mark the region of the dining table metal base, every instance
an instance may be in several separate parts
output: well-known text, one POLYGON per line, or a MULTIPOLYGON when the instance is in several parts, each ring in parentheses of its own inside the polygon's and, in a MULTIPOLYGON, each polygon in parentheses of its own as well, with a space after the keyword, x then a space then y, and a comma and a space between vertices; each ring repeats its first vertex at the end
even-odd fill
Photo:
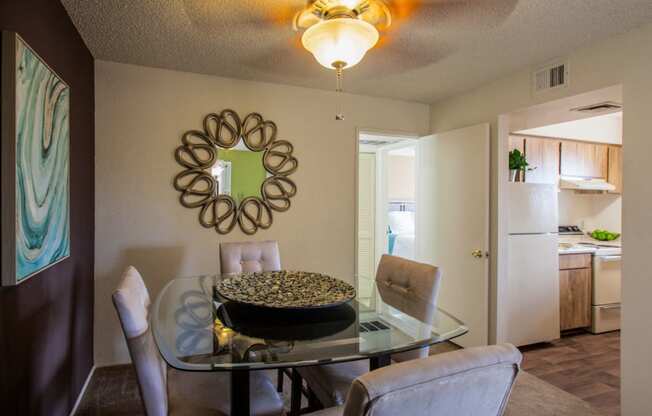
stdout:
POLYGON ((250 370, 235 370, 231 372, 231 416, 250 416, 250 370))
MULTIPOLYGON (((291 405, 289 415, 292 416, 298 416, 302 414, 316 410, 324 407, 322 405, 314 394, 309 388, 304 394, 303 389, 303 381, 299 373, 296 369, 292 369, 291 376, 292 385, 291 396, 291 405), (309 404, 307 409, 301 409, 301 400, 302 392, 308 399, 309 404)), ((391 354, 385 354, 369 358, 369 362, 370 372, 380 368, 391 365, 391 354)))
POLYGON ((373 371, 382 367, 389 366, 391 363, 391 355, 379 355, 381 356, 377 356, 370 358, 370 371, 373 371))

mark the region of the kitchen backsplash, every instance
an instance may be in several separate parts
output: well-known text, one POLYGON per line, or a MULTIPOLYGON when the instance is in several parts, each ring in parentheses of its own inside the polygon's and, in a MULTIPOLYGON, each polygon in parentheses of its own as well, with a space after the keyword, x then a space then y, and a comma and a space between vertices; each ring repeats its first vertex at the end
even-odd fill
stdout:
POLYGON ((559 194, 559 225, 578 225, 586 230, 592 230, 598 228, 617 232, 621 232, 622 220, 622 199, 620 195, 604 194, 579 194, 569 190, 562 190, 559 194))

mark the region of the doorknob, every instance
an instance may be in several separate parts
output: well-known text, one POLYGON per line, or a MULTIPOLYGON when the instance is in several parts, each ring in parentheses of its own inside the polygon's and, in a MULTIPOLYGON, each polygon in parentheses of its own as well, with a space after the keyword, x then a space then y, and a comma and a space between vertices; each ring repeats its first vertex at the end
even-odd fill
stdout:
MULTIPOLYGON (((483 250, 477 249, 472 251, 471 255, 476 258, 482 258, 484 255, 483 250)), ((488 252, 487 255, 488 257, 488 252)))

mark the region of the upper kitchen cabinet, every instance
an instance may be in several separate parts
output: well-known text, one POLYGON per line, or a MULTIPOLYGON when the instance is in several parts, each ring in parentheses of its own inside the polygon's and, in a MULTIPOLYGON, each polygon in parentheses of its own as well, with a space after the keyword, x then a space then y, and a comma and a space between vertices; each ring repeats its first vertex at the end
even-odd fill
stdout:
POLYGON ((563 140, 561 143, 561 163, 560 170, 562 176, 566 176, 590 178, 598 178, 607 179, 608 174, 609 150, 609 146, 601 144, 563 140))
POLYGON ((510 153, 513 150, 518 149, 521 153, 525 153, 525 137, 513 136, 509 135, 509 149, 510 153))
POLYGON ((615 191, 611 191, 611 193, 622 194, 622 186, 623 182, 622 177, 622 146, 609 146, 608 155, 608 176, 607 181, 616 187, 615 191))
POLYGON ((529 165, 533 170, 525 172, 525 182, 534 183, 542 183, 557 184, 559 179, 560 167, 560 149, 561 141, 557 140, 529 137, 525 140, 525 153, 529 165))

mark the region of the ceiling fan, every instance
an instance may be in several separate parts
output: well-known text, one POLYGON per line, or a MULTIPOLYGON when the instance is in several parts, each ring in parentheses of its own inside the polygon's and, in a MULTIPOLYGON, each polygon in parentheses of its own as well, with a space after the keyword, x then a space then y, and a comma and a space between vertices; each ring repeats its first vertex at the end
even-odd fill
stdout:
MULTIPOLYGON (((195 10, 194 15, 212 27, 223 25, 226 12, 230 24, 247 26, 251 29, 262 30, 271 25, 275 31, 284 26, 289 39, 300 40, 301 45, 313 55, 319 64, 336 72, 337 91, 342 91, 342 79, 344 71, 360 63, 363 58, 368 59, 375 72, 390 74, 417 68, 433 63, 452 53, 466 40, 471 39, 483 31, 500 25, 512 12, 519 0, 274 0, 271 7, 261 7, 261 0, 241 0, 237 9, 229 11, 228 2, 223 2, 219 15, 208 12, 211 8, 215 11, 215 0, 184 0, 187 11, 195 10), (216 20, 216 25, 210 24, 211 13, 216 20), (364 57, 373 48, 374 52, 364 57), (204 9, 203 13, 196 13, 200 9, 204 9), (248 11, 242 14, 243 7, 248 11)), ((289 54, 287 44, 285 51, 277 50, 276 46, 267 52, 277 55, 289 54)), ((344 117, 338 112, 337 120, 344 117)))
MULTIPOLYGON (((393 18, 400 24, 402 20, 412 19, 414 13, 441 13, 443 17, 456 18, 464 17, 464 12, 471 12, 468 7, 510 5, 510 1, 488 0, 473 1, 469 0, 434 0, 428 1, 406 0, 309 0, 304 8, 296 13, 293 22, 294 31, 302 32, 301 39, 303 47, 309 51, 322 66, 337 71, 337 93, 342 91, 343 70, 358 64, 369 50, 376 46, 382 35, 390 38, 393 18)), ((338 107, 335 120, 342 120, 344 116, 338 107)), ((512 1, 512 6, 516 3, 512 1)))
MULTIPOLYGON (((368 50, 374 47, 380 38, 379 29, 389 27, 391 23, 391 13, 387 5, 381 0, 314 0, 296 14, 293 20, 293 27, 295 31, 302 31, 301 41, 304 48, 311 52, 317 61, 324 67, 335 70, 337 82, 336 91, 342 92, 343 69, 352 67, 360 62, 368 50)), ((343 120, 344 116, 339 107, 336 113, 336 120, 343 120)))

